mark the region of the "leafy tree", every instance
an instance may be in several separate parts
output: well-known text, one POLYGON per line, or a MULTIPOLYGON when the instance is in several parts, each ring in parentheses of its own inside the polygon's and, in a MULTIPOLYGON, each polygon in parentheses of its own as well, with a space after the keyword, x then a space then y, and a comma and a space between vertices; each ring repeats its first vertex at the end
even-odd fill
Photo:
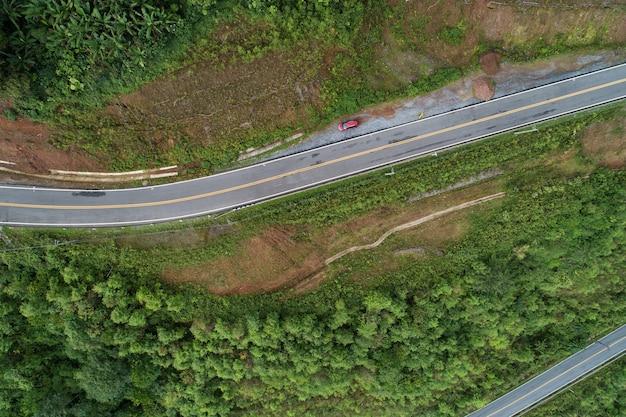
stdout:
POLYGON ((129 369, 125 361, 120 360, 112 361, 109 356, 101 355, 92 352, 86 357, 79 370, 76 371, 74 378, 80 388, 84 390, 88 398, 104 404, 119 404, 124 397, 127 390, 127 386, 129 381, 129 369))
POLYGON ((11 79, 15 73, 38 74, 29 93, 39 95, 38 99, 43 100, 52 95, 71 95, 90 86, 102 75, 124 71, 132 71, 136 67, 144 67, 147 51, 166 40, 166 35, 172 33, 181 22, 181 3, 171 2, 167 8, 159 0, 143 1, 119 0, 103 2, 96 2, 85 0, 2 0, 0 7, 3 11, 1 21, 2 33, 6 35, 2 52, 6 60, 0 64, 0 70, 11 79))

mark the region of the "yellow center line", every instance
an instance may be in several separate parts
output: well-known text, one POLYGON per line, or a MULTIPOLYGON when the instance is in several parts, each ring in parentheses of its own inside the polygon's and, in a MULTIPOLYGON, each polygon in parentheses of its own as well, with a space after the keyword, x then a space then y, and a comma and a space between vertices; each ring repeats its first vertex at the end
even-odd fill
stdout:
POLYGON ((608 83, 542 101, 492 115, 486 117, 410 138, 402 141, 387 144, 382 146, 306 167, 239 185, 210 192, 178 198, 153 202, 131 203, 104 205, 45 205, 20 203, 0 202, 0 206, 20 208, 43 209, 70 210, 122 209, 123 208, 148 207, 180 203, 214 196, 266 183, 287 177, 359 157, 441 134, 520 112, 548 104, 619 84, 625 82, 626 78, 622 78, 608 83))
MULTIPOLYGON (((581 366, 587 362, 600 354, 605 352, 605 349, 600 350, 602 351, 597 352, 583 361, 578 363, 574 366, 564 371, 543 384, 524 395, 520 397, 516 400, 506 405, 486 416, 487 417, 491 417, 510 407, 539 390, 566 374, 581 366)), ((626 336, 624 336, 618 340, 607 346, 607 349, 613 347, 621 342, 626 339, 626 336)))

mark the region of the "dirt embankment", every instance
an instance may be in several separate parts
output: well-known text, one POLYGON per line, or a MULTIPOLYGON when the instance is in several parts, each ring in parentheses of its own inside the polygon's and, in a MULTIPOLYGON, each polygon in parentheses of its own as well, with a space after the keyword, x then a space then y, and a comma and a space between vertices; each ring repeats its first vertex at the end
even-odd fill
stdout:
MULTIPOLYGON (((0 116, 0 168, 12 169, 32 174, 48 174, 50 168, 80 171, 99 171, 105 168, 98 160, 87 157, 78 150, 60 150, 49 143, 51 132, 45 124, 35 123, 24 117, 20 117, 13 121, 0 116)), ((10 102, 0 103, 0 113, 10 106, 10 102)))
MULTIPOLYGON (((401 231, 400 244, 403 249, 419 247, 433 248, 429 253, 438 254, 438 248, 461 235, 465 231, 464 219, 471 211, 470 207, 504 196, 497 182, 477 183, 468 187, 429 198, 409 209, 394 209, 386 208, 348 222, 323 229, 291 226, 270 226, 263 232, 242 242, 231 253, 226 253, 214 260, 192 266, 174 266, 167 268, 162 275, 165 281, 175 284, 191 282, 205 286, 208 291, 217 294, 250 294, 288 288, 303 292, 313 289, 325 279, 325 267, 345 254, 358 250, 374 248, 391 235, 401 231)), ((384 265, 392 271, 397 265, 391 260, 384 265)))

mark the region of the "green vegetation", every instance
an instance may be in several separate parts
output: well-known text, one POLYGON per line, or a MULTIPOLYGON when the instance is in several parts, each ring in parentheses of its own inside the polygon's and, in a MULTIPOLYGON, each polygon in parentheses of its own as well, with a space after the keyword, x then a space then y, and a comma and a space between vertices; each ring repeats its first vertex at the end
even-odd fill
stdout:
POLYGON ((125 84, 137 85, 130 80, 137 69, 144 72, 149 59, 153 59, 177 29, 183 27, 183 2, 136 2, 127 0, 96 3, 84 0, 69 1, 61 0, 40 0, 16 1, 2 0, 0 19, 1 34, 7 39, 3 44, 0 67, 3 77, 3 89, 14 98, 19 100, 19 109, 35 117, 51 117, 58 106, 66 104, 89 106, 98 103, 88 100, 89 95, 104 90, 120 91, 125 84))
MULTIPOLYGON (((456 182, 458 173, 440 176, 449 166, 472 166, 492 152, 491 166, 509 166, 507 198, 470 216, 470 232, 441 248, 443 253, 400 261, 398 268, 374 276, 369 272, 385 261, 392 239, 373 252, 354 253, 332 264, 321 287, 301 296, 289 291, 245 296, 217 297, 196 286, 167 286, 157 279, 172 260, 172 251, 164 248, 138 249, 105 238, 96 243, 0 253, 1 340, 0 409, 5 415, 148 415, 152 416, 245 415, 464 415, 621 324, 626 309, 623 278, 626 267, 626 205, 617 203, 626 199, 626 172, 595 167, 579 151, 589 122, 622 119, 623 108, 575 117, 566 123, 540 127, 540 133, 490 140, 434 158, 406 164, 398 174, 433 180, 417 187, 400 179, 381 194, 379 187, 390 178, 379 175, 332 185, 306 194, 304 199, 287 198, 236 213, 233 218, 252 229, 264 224, 305 224, 307 215, 315 213, 309 224, 338 223, 378 207, 403 203, 410 195, 456 182), (569 161, 547 163, 568 154, 569 161), (351 210, 343 203, 352 195, 351 210)), ((177 251, 177 258, 193 262, 233 250, 238 240, 230 236, 198 249, 177 251)), ((35 243, 37 232, 5 229, 6 238, 16 246, 35 243)), ((48 232, 42 239, 55 239, 55 232, 48 232)))
POLYGON ((452 27, 443 27, 439 34, 439 37, 446 42, 452 45, 457 45, 461 44, 465 35, 466 29, 467 31, 467 26, 462 19, 456 26, 452 27))

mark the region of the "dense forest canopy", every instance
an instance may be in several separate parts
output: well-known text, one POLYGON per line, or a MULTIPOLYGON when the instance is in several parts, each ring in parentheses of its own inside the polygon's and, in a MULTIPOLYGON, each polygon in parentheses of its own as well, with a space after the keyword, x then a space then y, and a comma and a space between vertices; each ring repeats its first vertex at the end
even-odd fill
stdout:
POLYGON ((66 94, 84 89, 86 84, 94 83, 98 78, 117 75, 121 71, 131 71, 137 67, 144 67, 146 57, 154 47, 158 47, 182 23, 185 7, 184 2, 160 1, 109 1, 105 2, 80 0, 3 0, 0 18, 1 29, 0 36, 3 40, 1 66, 4 76, 16 74, 26 77, 42 97, 55 94, 52 90, 66 94))

